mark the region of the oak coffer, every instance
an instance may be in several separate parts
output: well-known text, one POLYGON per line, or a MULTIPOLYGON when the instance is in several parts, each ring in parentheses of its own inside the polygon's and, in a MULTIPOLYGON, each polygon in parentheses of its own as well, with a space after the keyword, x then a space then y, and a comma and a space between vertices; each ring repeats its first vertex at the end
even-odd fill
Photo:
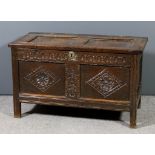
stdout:
POLYGON ((136 113, 141 101, 140 96, 142 64, 142 56, 144 48, 147 42, 147 38, 141 37, 115 36, 93 35, 62 34, 61 34, 53 33, 30 33, 9 44, 11 48, 12 52, 13 83, 14 111, 14 117, 21 117, 21 103, 30 103, 64 106, 86 108, 92 108, 109 110, 126 111, 130 112, 130 127, 136 127, 136 113))

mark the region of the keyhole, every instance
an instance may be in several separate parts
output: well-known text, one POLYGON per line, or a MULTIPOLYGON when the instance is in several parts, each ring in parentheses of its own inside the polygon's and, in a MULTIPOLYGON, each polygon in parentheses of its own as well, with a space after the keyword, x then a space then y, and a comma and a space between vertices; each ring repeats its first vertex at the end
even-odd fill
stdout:
POLYGON ((73 58, 74 56, 74 55, 71 51, 70 53, 70 57, 73 58))
POLYGON ((72 51, 70 51, 69 54, 69 59, 73 61, 77 60, 76 59, 75 53, 72 51))
POLYGON ((71 53, 71 59, 73 57, 73 53, 71 53))

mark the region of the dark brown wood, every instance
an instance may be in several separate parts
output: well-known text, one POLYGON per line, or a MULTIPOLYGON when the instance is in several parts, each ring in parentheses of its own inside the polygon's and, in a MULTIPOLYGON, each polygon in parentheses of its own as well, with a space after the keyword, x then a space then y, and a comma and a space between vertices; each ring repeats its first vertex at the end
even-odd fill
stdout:
POLYGON ((14 48, 12 48, 12 65, 13 81, 13 93, 14 109, 14 117, 19 118, 21 117, 21 102, 19 100, 19 88, 20 90, 19 85, 19 68, 18 70, 19 66, 19 63, 17 59, 16 58, 16 50, 15 52, 14 48))
POLYGON ((135 128, 136 126, 136 117, 137 109, 140 105, 141 100, 140 98, 141 82, 142 60, 142 56, 144 48, 147 42, 147 38, 126 36, 114 36, 92 35, 62 34, 46 33, 30 33, 9 44, 12 50, 13 81, 14 111, 15 117, 21 117, 21 103, 32 103, 39 104, 56 105, 69 107, 90 108, 123 111, 130 111, 130 127, 135 128))
POLYGON ((134 55, 132 58, 132 65, 130 69, 131 73, 130 71, 131 74, 130 75, 131 80, 130 91, 130 98, 131 102, 130 107, 130 126, 131 128, 135 128, 136 127, 136 123, 137 109, 137 101, 136 103, 137 94, 136 90, 137 80, 138 77, 136 76, 137 74, 137 61, 136 57, 138 57, 134 55))

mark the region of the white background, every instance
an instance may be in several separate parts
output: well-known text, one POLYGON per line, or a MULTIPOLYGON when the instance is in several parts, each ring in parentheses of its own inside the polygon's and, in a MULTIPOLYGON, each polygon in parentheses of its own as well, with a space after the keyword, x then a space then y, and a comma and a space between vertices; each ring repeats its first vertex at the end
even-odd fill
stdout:
POLYGON ((155 19, 154 8, 154 0, 1 0, 0 3, 0 19, 3 20, 22 20, 22 21, 26 20, 31 21, 29 20, 35 21, 42 20, 40 21, 53 20, 57 20, 55 21, 64 20, 70 20, 75 21, 80 20, 87 21, 91 20, 95 21, 102 20, 106 21, 117 20, 117 21, 121 20, 126 21, 130 20, 135 21, 147 20, 148 21, 153 20, 155 19))

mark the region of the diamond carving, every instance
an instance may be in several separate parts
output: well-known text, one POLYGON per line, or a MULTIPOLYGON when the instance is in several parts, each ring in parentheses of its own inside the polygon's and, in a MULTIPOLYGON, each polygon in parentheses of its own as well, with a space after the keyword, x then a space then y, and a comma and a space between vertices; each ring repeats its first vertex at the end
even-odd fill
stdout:
POLYGON ((106 69, 105 69, 87 81, 85 82, 88 84, 97 91, 104 97, 107 97, 114 93, 126 85, 127 84, 119 79, 109 71, 106 69))
POLYGON ((26 76, 25 79, 35 86, 37 88, 43 92, 44 92, 48 89, 54 85, 59 81, 61 80, 55 75, 53 74, 55 73, 50 72, 43 67, 40 67, 36 69, 26 76))

